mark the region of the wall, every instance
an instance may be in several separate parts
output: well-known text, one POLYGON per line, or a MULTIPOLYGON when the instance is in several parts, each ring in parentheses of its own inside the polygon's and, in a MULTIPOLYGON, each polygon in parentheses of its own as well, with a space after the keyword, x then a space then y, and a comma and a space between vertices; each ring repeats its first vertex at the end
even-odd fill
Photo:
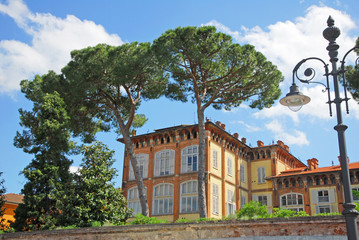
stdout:
POLYGON ((4 234, 0 235, 0 239, 28 239, 37 240, 41 239, 54 240, 66 239, 67 240, 89 240, 102 239, 111 240, 119 239, 124 240, 135 239, 139 239, 143 240, 148 239, 218 239, 226 238, 239 239, 254 239, 250 237, 256 236, 256 239, 319 239, 332 240, 346 239, 345 234, 345 221, 343 216, 332 216, 330 217, 309 217, 285 219, 252 220, 248 221, 224 221, 220 222, 168 224, 144 225, 123 226, 115 227, 90 228, 66 230, 46 231, 38 232, 20 233, 4 234))

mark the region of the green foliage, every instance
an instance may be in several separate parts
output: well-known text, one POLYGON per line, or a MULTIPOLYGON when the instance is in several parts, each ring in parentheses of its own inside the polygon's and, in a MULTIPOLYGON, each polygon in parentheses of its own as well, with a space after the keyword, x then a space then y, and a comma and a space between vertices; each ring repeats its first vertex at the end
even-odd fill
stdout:
POLYGON ((159 219, 155 217, 151 217, 145 216, 139 213, 135 215, 135 219, 131 222, 130 223, 131 225, 148 224, 153 224, 168 223, 168 221, 163 219, 159 219))
POLYGON ((337 212, 332 212, 328 213, 320 213, 314 215, 316 216, 332 216, 343 215, 341 213, 337 212))
POLYGON ((175 223, 187 223, 194 222, 194 220, 186 219, 187 218, 183 218, 176 220, 175 223))
MULTIPOLYGON (((359 65, 355 65, 357 66, 347 66, 345 70, 346 70, 346 78, 347 82, 348 90, 352 95, 355 100, 359 102, 359 65)), ((356 46, 359 47, 359 36, 356 41, 356 46)), ((359 49, 356 49, 356 52, 359 57, 359 49)))
POLYGON ((274 214, 273 212, 272 217, 286 218, 291 217, 299 217, 310 216, 304 211, 300 211, 298 212, 288 209, 274 208, 274 214))
POLYGON ((241 45, 233 43, 231 36, 216 31, 216 27, 207 26, 203 27, 179 27, 173 30, 168 30, 153 42, 153 49, 160 63, 172 77, 175 82, 168 86, 167 96, 179 100, 186 101, 188 96, 192 96, 192 101, 199 103, 205 108, 211 105, 216 109, 237 107, 244 101, 250 101, 250 107, 257 108, 270 107, 280 95, 279 82, 283 80, 280 71, 259 52, 256 51, 252 45, 241 45))
POLYGON ((267 206, 263 205, 260 203, 256 201, 251 201, 243 206, 237 213, 237 219, 242 219, 240 220, 248 219, 265 218, 269 218, 270 216, 269 212, 268 214, 267 206))
POLYGON ((21 193, 24 195, 23 203, 19 204, 15 212, 15 223, 11 225, 18 231, 25 230, 29 230, 52 229, 56 226, 57 218, 60 213, 56 205, 56 196, 62 195, 66 184, 72 181, 69 171, 69 167, 73 161, 68 160, 66 155, 70 153, 74 147, 74 143, 70 141, 70 133, 68 128, 69 118, 66 111, 64 102, 57 92, 42 94, 33 93, 26 96, 33 101, 34 105, 32 111, 19 110, 21 120, 20 125, 26 129, 20 134, 18 131, 14 140, 14 145, 19 148, 23 148, 24 152, 34 154, 34 158, 28 166, 22 172, 27 180, 21 193))
POLYGON ((213 218, 205 218, 201 217, 197 219, 194 221, 199 222, 205 222, 212 221, 216 222, 220 220, 219 219, 213 218))
POLYGON ((2 217, 4 213, 5 209, 3 207, 5 203, 4 196, 6 190, 4 186, 4 179, 1 178, 1 177, 3 173, 4 172, 0 172, 0 230, 4 230, 5 228, 5 221, 2 217))
POLYGON ((96 142, 88 146, 83 146, 81 150, 84 156, 79 173, 74 176, 74 182, 67 187, 64 195, 58 198, 58 204, 62 212, 60 219, 60 224, 64 226, 69 225, 76 225, 81 227, 98 226, 108 222, 115 224, 119 224, 125 221, 130 216, 130 212, 127 208, 127 203, 120 190, 115 188, 113 181, 117 171, 112 167, 114 160, 113 158, 114 152, 109 150, 102 142, 96 142))

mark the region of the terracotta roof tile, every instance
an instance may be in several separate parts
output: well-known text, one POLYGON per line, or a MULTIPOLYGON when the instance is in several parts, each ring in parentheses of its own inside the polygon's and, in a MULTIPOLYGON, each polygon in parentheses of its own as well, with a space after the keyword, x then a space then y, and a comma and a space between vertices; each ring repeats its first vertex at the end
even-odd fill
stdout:
POLYGON ((19 204, 20 202, 21 204, 24 196, 20 194, 8 193, 10 194, 4 194, 5 202, 14 203, 19 204))
MULTIPOLYGON (((337 166, 323 167, 319 168, 311 170, 310 170, 307 168, 300 168, 290 169, 282 172, 278 175, 272 176, 268 178, 275 177, 294 176, 299 175, 317 173, 332 172, 337 171, 341 171, 341 169, 340 165, 335 165, 337 166), (302 169, 304 170, 300 171, 298 170, 302 169)), ((359 162, 355 162, 353 163, 349 163, 349 169, 359 169, 359 162)))

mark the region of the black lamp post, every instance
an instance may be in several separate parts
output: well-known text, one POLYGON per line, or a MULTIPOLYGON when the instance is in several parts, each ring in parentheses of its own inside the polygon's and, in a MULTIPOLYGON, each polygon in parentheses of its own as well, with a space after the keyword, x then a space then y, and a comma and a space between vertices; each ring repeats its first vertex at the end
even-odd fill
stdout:
POLYGON ((334 21, 330 15, 327 22, 328 26, 323 32, 323 37, 329 41, 327 49, 329 53, 332 70, 330 73, 328 65, 321 58, 312 57, 304 59, 297 64, 293 70, 293 83, 288 94, 279 101, 282 105, 287 106, 294 111, 298 111, 303 105, 309 103, 310 98, 300 93, 296 84, 295 83, 295 77, 302 83, 318 83, 323 85, 328 93, 328 100, 330 116, 332 116, 331 104, 335 102, 337 119, 337 124, 334 128, 338 134, 338 138, 342 172, 344 192, 345 202, 343 205, 344 209, 343 214, 346 220, 347 234, 350 240, 358 239, 358 235, 356 218, 359 213, 355 210, 355 205, 353 202, 352 192, 350 184, 350 178, 348 166, 346 145, 345 138, 345 131, 348 127, 343 124, 342 117, 341 103, 344 101, 346 104, 346 112, 349 113, 348 106, 348 99, 346 90, 345 69, 345 59, 349 53, 359 48, 358 46, 351 49, 344 55, 340 69, 337 68, 338 54, 339 45, 335 42, 340 33, 340 29, 334 26, 334 21), (304 72, 305 79, 300 78, 297 73, 300 66, 308 60, 318 60, 324 64, 326 84, 311 81, 315 76, 315 71, 311 68, 307 68, 304 72), (332 75, 335 95, 333 102, 330 98, 330 90, 329 77, 332 75), (340 98, 339 85, 339 78, 342 77, 344 89, 344 98, 340 98))

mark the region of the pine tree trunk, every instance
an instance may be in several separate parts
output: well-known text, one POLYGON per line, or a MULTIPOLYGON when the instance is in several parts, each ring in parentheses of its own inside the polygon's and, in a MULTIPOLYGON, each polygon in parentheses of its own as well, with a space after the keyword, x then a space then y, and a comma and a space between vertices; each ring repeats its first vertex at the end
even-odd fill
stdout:
POLYGON ((121 130, 121 132, 123 136, 126 149, 129 155, 131 164, 134 171, 135 178, 138 188, 139 197, 142 210, 142 215, 147 216, 149 216, 149 212, 147 200, 146 191, 144 186, 142 177, 140 173, 140 170, 137 164, 137 159, 136 161, 133 145, 130 136, 129 130, 126 128, 122 118, 119 112, 117 110, 116 114, 116 118, 121 130))
POLYGON ((203 218, 207 218, 207 209, 206 196, 205 185, 206 181, 205 166, 205 150, 206 144, 205 146, 206 141, 205 136, 204 110, 200 107, 198 107, 197 110, 198 121, 199 135, 199 155, 198 166, 199 164, 198 171, 198 198, 199 204, 198 202, 200 217, 203 218))

